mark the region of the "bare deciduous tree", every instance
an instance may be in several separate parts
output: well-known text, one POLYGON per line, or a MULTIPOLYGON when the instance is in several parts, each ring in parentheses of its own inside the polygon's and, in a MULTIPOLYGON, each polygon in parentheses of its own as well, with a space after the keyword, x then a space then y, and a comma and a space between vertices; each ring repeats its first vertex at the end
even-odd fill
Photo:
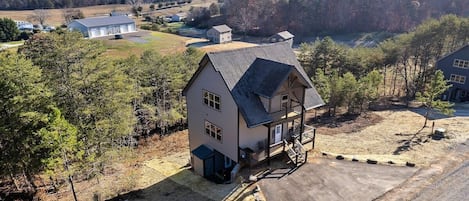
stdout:
POLYGON ((63 17, 65 22, 65 24, 67 24, 76 19, 80 19, 84 18, 84 16, 83 12, 79 9, 76 9, 71 8, 67 9, 64 9, 62 12, 63 17))
POLYGON ((51 16, 48 10, 42 9, 36 9, 38 10, 34 10, 32 15, 31 15, 27 18, 30 19, 32 21, 34 21, 42 25, 44 25, 47 19, 51 16))

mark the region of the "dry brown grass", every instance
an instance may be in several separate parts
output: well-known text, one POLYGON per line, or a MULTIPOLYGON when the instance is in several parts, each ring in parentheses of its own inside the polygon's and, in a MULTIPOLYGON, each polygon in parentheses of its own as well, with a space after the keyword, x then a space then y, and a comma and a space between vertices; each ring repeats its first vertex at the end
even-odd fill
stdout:
MULTIPOLYGON (((87 17, 92 17, 109 15, 110 12, 114 10, 125 11, 127 12, 130 11, 130 5, 121 5, 115 4, 117 5, 105 5, 85 7, 79 8, 83 13, 87 17)), ((22 11, 0 11, 0 17, 5 17, 10 18, 14 20, 18 20, 29 21, 28 17, 33 14, 34 10, 24 10, 22 11)), ((64 24, 63 9, 48 9, 50 16, 46 21, 46 24, 57 26, 64 24)))
MULTIPOLYGON (((469 121, 469 117, 454 117, 435 120, 428 123, 429 126, 422 129, 424 119, 420 114, 407 110, 391 110, 387 111, 371 112, 382 117, 384 120, 379 123, 354 132, 345 133, 341 132, 335 135, 330 135, 323 133, 317 133, 316 144, 316 148, 321 151, 354 156, 357 158, 365 156, 377 158, 381 160, 396 160, 407 161, 421 165, 428 165, 446 154, 451 147, 458 143, 464 142, 469 136, 469 124, 465 123, 469 121), (430 138, 432 122, 435 122, 435 128, 446 128, 448 139, 443 139, 438 141, 430 138)), ((338 127, 336 129, 340 130, 342 128, 338 127)))
MULTIPOLYGON (((107 167, 104 174, 91 180, 75 181, 75 187, 77 194, 79 200, 92 200, 95 194, 104 200, 117 196, 119 194, 125 193, 135 189, 144 188, 165 179, 165 177, 143 165, 143 161, 145 161, 177 153, 184 153, 189 151, 188 135, 187 131, 182 131, 167 136, 161 137, 155 135, 142 141, 142 145, 135 150, 131 151, 112 152, 108 156, 110 163, 107 167)), ((47 201, 58 200, 73 200, 69 187, 66 182, 60 189, 58 193, 52 194, 41 193, 42 199, 47 201)))
POLYGON ((206 52, 215 52, 222 51, 231 50, 249 47, 257 46, 257 44, 250 43, 237 41, 233 41, 233 42, 222 44, 213 44, 201 47, 200 49, 206 52))
MULTIPOLYGON (((117 4, 112 5, 103 5, 84 7, 79 8, 83 13, 85 17, 91 17, 104 16, 108 15, 112 11, 120 11, 130 13, 131 9, 131 5, 117 4)), ((189 10, 191 6, 201 6, 208 7, 212 3, 217 1, 214 0, 195 0, 191 3, 181 7, 176 7, 162 10, 154 11, 154 15, 169 15, 180 12, 185 12, 189 10)), ((15 20, 19 20, 28 21, 28 17, 32 15, 34 11, 32 10, 22 10, 20 11, 0 11, 0 18, 6 17, 15 20)), ((58 26, 62 25, 64 23, 63 14, 63 9, 48 9, 50 16, 46 23, 51 25, 58 26)), ((148 12, 150 4, 144 4, 143 6, 144 12, 148 12)), ((139 23, 141 18, 136 21, 139 23)))
POLYGON ((188 130, 183 130, 185 131, 180 131, 170 135, 160 137, 156 135, 141 141, 142 146, 139 146, 138 150, 139 160, 148 160, 154 158, 158 158, 172 154, 177 153, 189 151, 189 147, 188 130))

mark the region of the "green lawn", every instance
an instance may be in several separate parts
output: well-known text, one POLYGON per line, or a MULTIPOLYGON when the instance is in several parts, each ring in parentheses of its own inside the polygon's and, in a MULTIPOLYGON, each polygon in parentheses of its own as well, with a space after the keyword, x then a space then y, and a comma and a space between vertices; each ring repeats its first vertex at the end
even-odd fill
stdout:
POLYGON ((24 44, 24 41, 22 40, 18 41, 12 41, 8 42, 0 43, 0 46, 8 45, 6 46, 11 45, 20 45, 24 44))
POLYGON ((187 42, 188 38, 172 34, 160 32, 145 31, 141 31, 136 34, 132 34, 124 35, 124 39, 118 40, 104 40, 104 44, 108 49, 106 55, 117 58, 125 58, 131 55, 135 55, 139 56, 146 50, 151 49, 155 50, 163 54, 168 54, 185 50, 186 40, 187 42))

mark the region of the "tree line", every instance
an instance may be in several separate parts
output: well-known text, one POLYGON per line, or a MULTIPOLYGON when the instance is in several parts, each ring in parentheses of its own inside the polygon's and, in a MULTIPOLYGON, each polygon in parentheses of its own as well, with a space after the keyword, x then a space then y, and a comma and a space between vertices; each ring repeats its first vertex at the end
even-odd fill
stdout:
POLYGON ((102 174, 109 161, 109 153, 117 151, 133 143, 134 137, 138 135, 148 135, 154 133, 157 126, 165 127, 185 118, 185 102, 181 95, 181 90, 197 67, 202 53, 192 47, 181 53, 165 56, 152 51, 146 51, 139 57, 135 56, 124 59, 110 59, 102 55, 106 50, 101 42, 83 39, 81 34, 76 32, 55 32, 44 34, 35 34, 15 53, 7 51, 0 52, 0 135, 0 178, 11 182, 19 190, 36 191, 37 187, 34 182, 37 174, 44 173, 51 177, 43 182, 56 188, 65 182, 69 182, 73 192, 73 181, 94 178, 102 174))
MULTIPOLYGON (((305 43, 300 46, 298 58, 305 70, 315 83, 318 91, 324 99, 333 116, 337 107, 346 107, 350 113, 360 113, 364 104, 382 97, 403 97, 404 101, 408 102, 415 99, 437 101, 438 93, 429 94, 425 93, 437 87, 437 84, 429 85, 429 83, 445 83, 441 81, 435 81, 435 77, 443 79, 442 75, 436 75, 436 63, 439 58, 464 46, 469 42, 469 18, 464 18, 453 15, 447 15, 437 19, 430 19, 416 27, 414 31, 398 35, 381 43, 375 48, 353 48, 336 43, 329 37, 319 39, 312 43, 305 43)), ((439 95, 447 88, 439 86, 439 95)))
POLYGON ((247 32, 254 35, 261 35, 268 36, 283 30, 288 30, 298 36, 323 35, 335 33, 366 32, 380 31, 397 32, 404 32, 410 30, 429 18, 437 18, 446 14, 454 14, 460 16, 467 16, 469 5, 466 0, 351 0, 274 0, 224 0, 222 11, 225 15, 227 24, 239 32, 247 32))
POLYGON ((14 10, 37 9, 41 9, 64 8, 70 8, 79 7, 100 5, 115 4, 123 4, 146 3, 152 3, 175 2, 179 2, 182 0, 26 0, 22 1, 16 0, 2 0, 0 3, 0 10, 14 10))

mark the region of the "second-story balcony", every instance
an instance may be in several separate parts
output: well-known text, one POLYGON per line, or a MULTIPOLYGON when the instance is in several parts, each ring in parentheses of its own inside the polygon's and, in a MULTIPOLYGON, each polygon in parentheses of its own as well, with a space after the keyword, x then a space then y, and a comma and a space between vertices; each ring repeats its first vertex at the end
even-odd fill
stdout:
POLYGON ((297 105, 295 106, 290 107, 286 108, 283 108, 282 110, 270 113, 271 117, 272 117, 274 122, 276 122, 288 119, 292 119, 301 118, 302 109, 301 105, 297 105))

